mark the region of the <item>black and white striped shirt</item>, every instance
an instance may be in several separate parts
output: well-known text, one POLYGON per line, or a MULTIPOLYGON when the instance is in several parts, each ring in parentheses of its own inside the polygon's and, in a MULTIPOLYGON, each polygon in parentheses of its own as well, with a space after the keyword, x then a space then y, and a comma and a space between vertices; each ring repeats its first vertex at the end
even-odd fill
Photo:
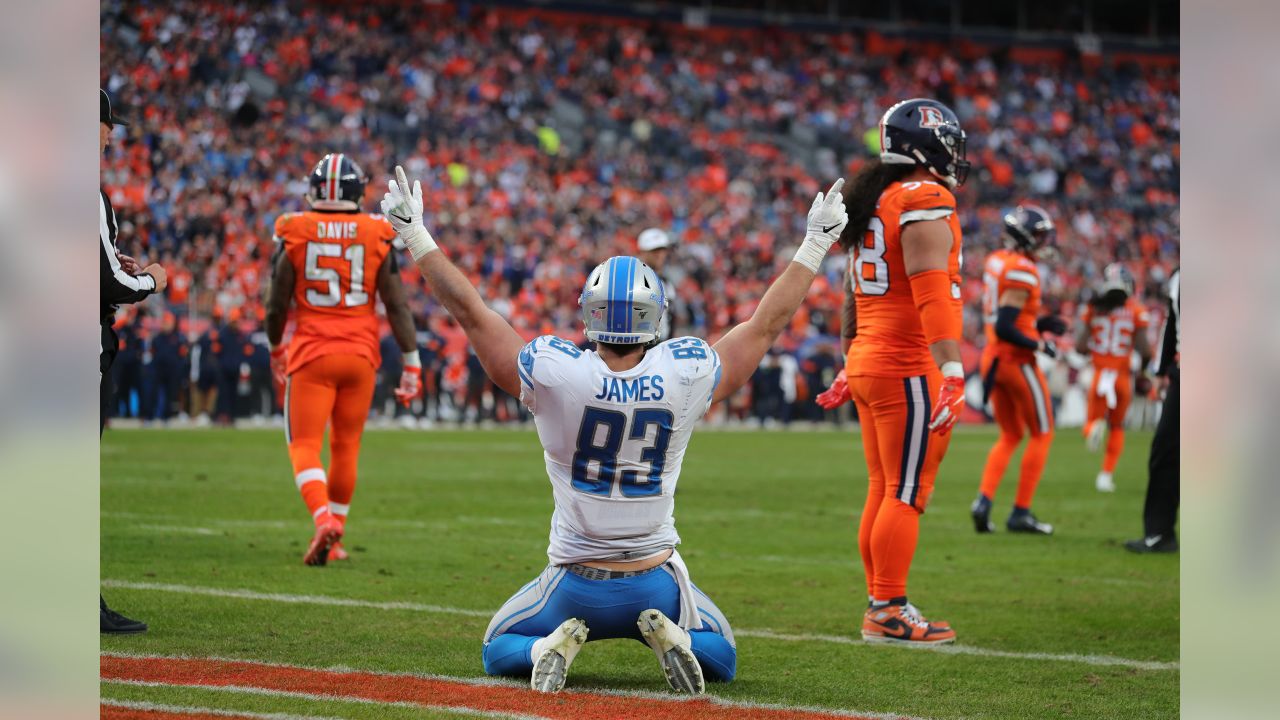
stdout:
POLYGON ((136 303, 144 299, 156 289, 155 279, 149 275, 132 276, 124 271, 116 255, 116 242, 118 227, 113 209, 109 199, 104 191, 100 191, 100 273, 100 322, 104 325, 109 325, 113 320, 114 313, 119 305, 136 303))

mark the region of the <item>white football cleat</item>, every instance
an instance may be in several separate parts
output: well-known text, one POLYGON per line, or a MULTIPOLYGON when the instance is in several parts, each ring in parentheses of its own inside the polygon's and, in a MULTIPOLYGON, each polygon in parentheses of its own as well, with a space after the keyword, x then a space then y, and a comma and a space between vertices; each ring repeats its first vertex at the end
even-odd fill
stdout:
POLYGON ((1096 420, 1087 428, 1086 439, 1086 447, 1089 452, 1096 452, 1101 448, 1107 429, 1107 423, 1103 420, 1096 420))
POLYGON ((657 609, 642 611, 636 623, 645 641, 655 652, 670 686, 676 693, 701 694, 705 692, 705 684, 702 670, 691 649, 691 636, 657 609))
POLYGON ((1097 475, 1096 482, 1096 489, 1100 492, 1114 492, 1116 487, 1111 473, 1105 472, 1101 472, 1097 475))
POLYGON ((534 690, 550 693, 560 691, 564 686, 568 669, 587 638, 588 629, 583 620, 572 618, 562 623, 553 633, 536 641, 530 651, 534 662, 531 677, 531 686, 534 690))

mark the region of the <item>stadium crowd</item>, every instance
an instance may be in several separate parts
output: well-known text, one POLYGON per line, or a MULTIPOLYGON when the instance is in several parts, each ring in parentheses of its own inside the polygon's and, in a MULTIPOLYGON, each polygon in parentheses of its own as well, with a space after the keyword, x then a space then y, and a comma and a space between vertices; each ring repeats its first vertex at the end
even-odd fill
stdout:
MULTIPOLYGON (((104 161, 103 179, 121 220, 120 248, 141 261, 159 261, 170 271, 165 300, 119 315, 123 348, 117 366, 121 414, 164 419, 178 414, 225 419, 272 413, 269 362, 261 327, 272 223, 280 213, 303 208, 307 174, 324 152, 346 152, 369 173, 368 211, 397 161, 425 184, 427 223, 496 309, 529 338, 547 332, 582 341, 576 300, 588 270, 610 255, 635 253, 635 237, 647 226, 663 227, 680 243, 664 272, 675 291, 675 332, 713 338, 746 317, 803 232, 805 213, 821 179, 850 174, 878 149, 877 119, 891 103, 911 96, 933 96, 954 107, 966 130, 974 174, 958 193, 965 236, 966 366, 974 371, 981 343, 981 261, 998 243, 1003 212, 1024 199, 1045 206, 1058 222, 1058 259, 1042 268, 1049 307, 1070 318, 1107 262, 1125 261, 1138 279, 1139 295, 1158 309, 1160 287, 1179 260, 1179 78, 1177 66, 1015 60, 1008 52, 914 55, 876 50, 867 33, 804 34, 769 30, 694 29, 469 6, 380 3, 326 8, 184 0, 167 3, 103 0, 102 83, 133 120, 104 161)), ((773 420, 822 417, 810 400, 841 365, 838 340, 844 257, 832 255, 808 302, 729 414, 773 420)), ((519 418, 516 403, 492 391, 460 332, 433 301, 407 261, 403 270, 422 340, 429 401, 414 413, 434 418, 519 418)), ((399 372, 399 354, 387 339, 378 411, 384 411, 399 372)))

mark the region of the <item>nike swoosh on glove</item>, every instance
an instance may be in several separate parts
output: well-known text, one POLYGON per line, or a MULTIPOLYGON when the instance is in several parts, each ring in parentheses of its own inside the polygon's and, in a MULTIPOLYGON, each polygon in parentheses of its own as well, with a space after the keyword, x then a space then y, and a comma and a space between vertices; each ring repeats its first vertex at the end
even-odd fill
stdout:
POLYGON ((939 395, 930 420, 929 429, 934 432, 944 434, 952 429, 958 420, 965 404, 964 395, 964 377, 944 377, 939 391, 939 395))
POLYGON ((840 371, 829 388, 815 397, 815 401, 821 407, 828 410, 834 409, 851 400, 851 394, 848 387, 845 373, 840 371))
POLYGON ((381 202, 381 208, 399 237, 410 251, 415 262, 439 247, 423 224, 423 205, 421 183, 415 180, 411 189, 403 168, 397 164, 395 171, 395 179, 388 181, 388 190, 381 202))
POLYGON ((848 221, 848 217, 841 192, 844 184, 844 179, 839 177, 825 194, 821 192, 817 193, 807 216, 806 235, 793 260, 817 273, 831 247, 839 238, 848 221))

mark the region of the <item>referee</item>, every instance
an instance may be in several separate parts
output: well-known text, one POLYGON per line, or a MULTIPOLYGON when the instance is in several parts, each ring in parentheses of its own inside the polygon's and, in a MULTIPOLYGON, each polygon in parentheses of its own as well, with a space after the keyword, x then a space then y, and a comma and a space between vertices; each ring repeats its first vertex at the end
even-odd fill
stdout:
MULTIPOLYGON (((112 378, 110 370, 118 351, 118 339, 112 327, 118 305, 140 302, 150 294, 164 291, 167 280, 166 273, 160 265, 153 263, 140 271, 134 259, 119 253, 116 247, 118 228, 113 208, 105 191, 100 190, 100 320, 101 327, 100 346, 100 435, 104 427, 112 398, 112 378)), ((127 634, 146 632, 148 625, 128 618, 108 608, 104 600, 100 595, 100 633, 127 634)), ((105 90, 100 90, 100 156, 108 148, 113 127, 128 124, 113 114, 110 100, 105 90)))
POLYGON ((1157 376, 1166 378, 1168 383, 1162 412, 1152 444, 1149 461, 1149 478, 1144 508, 1144 537, 1126 542, 1126 549, 1138 553, 1174 553, 1179 549, 1174 528, 1180 499, 1180 424, 1179 420, 1180 370, 1178 365, 1180 318, 1180 271, 1175 271, 1170 280, 1168 312, 1163 329, 1157 376))
POLYGON ((668 310, 661 315, 657 340, 661 342, 672 338, 674 329, 672 318, 676 308, 676 300, 673 293, 673 287, 663 274, 665 265, 673 250, 674 243, 667 232, 659 228, 647 228, 637 236, 637 246, 639 259, 654 270, 663 284, 664 294, 668 301, 668 310))

